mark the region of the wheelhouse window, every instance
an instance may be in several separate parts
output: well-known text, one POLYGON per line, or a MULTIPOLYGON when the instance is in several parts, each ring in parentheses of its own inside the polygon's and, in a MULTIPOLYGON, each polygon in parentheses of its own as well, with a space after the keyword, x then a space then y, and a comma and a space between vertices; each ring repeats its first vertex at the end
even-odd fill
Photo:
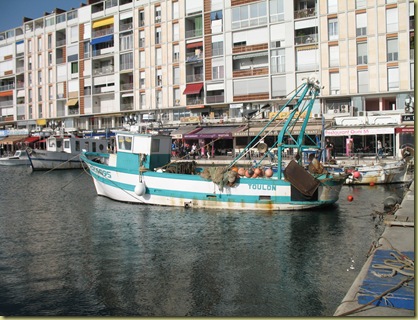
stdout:
POLYGON ((132 147, 132 136, 119 135, 118 138, 118 150, 121 151, 131 151, 132 147))

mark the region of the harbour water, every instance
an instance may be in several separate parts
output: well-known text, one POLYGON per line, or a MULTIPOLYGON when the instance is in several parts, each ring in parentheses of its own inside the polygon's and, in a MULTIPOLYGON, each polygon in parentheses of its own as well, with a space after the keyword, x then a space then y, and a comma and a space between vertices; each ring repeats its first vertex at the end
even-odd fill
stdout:
POLYGON ((271 213, 259 212, 220 211, 135 205, 116 202, 96 195, 91 178, 82 170, 31 172, 29 167, 0 167, 0 316, 104 316, 276 316, 332 316, 363 265, 372 241, 376 241, 385 227, 370 215, 383 210, 383 201, 391 195, 403 196, 404 185, 343 187, 338 205, 325 209, 308 211, 271 213), (346 201, 349 194, 355 198, 352 202, 346 201))

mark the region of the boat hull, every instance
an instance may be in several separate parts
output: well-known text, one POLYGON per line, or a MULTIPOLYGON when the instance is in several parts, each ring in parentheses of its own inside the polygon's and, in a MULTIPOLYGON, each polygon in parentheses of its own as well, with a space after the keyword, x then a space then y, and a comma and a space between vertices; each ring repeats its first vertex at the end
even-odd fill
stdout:
POLYGON ((30 155, 30 160, 33 171, 40 171, 56 169, 62 170, 67 169, 82 169, 82 164, 79 157, 79 153, 56 152, 41 150, 37 150, 30 155))
POLYGON ((347 178, 345 184, 350 185, 379 184, 402 183, 412 180, 408 174, 408 165, 403 162, 397 162, 395 163, 389 163, 381 165, 366 166, 362 166, 356 167, 351 176, 347 178), (356 175, 355 172, 359 172, 356 175))
POLYGON ((182 174, 148 171, 141 174, 118 170, 113 167, 91 161, 82 154, 81 159, 87 163, 94 181, 95 188, 98 194, 118 201, 155 205, 223 209, 264 210, 268 211, 283 210, 299 210, 330 205, 337 201, 344 179, 337 181, 330 179, 325 179, 311 197, 303 195, 287 181, 270 178, 240 178, 232 185, 219 186, 213 182, 205 179, 198 175, 182 174), (138 186, 144 187, 143 192, 138 192, 138 186))

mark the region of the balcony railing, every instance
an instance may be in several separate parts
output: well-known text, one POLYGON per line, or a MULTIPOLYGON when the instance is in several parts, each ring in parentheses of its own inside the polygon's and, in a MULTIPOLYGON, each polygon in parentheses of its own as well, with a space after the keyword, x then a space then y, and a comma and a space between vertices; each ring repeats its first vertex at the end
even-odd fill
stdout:
POLYGON ((94 57, 106 54, 113 53, 115 49, 114 48, 113 46, 105 48, 104 48, 100 50, 93 50, 92 55, 94 57))
POLYGON ((123 111, 129 111, 134 110, 134 106, 133 103, 127 103, 125 104, 121 104, 120 106, 120 110, 123 111))
POLYGON ((410 49, 410 59, 413 60, 414 60, 414 49, 410 49))
POLYGON ((203 53, 197 54, 197 55, 194 53, 190 53, 186 54, 186 62, 195 62, 199 61, 203 59, 203 53))
POLYGON ((15 84, 8 84, 10 85, 6 85, 0 86, 0 91, 6 91, 11 90, 15 88, 15 84))
POLYGON ((124 23, 126 24, 121 24, 120 27, 120 31, 131 30, 132 28, 132 23, 124 23))
POLYGON ((186 39, 188 38, 197 37, 201 37, 202 35, 202 29, 195 29, 197 30, 192 30, 186 31, 186 39))
POLYGON ((103 75, 111 73, 115 72, 114 71, 114 67, 112 66, 108 66, 104 67, 95 69, 93 69, 93 75, 103 75))
POLYGON ((68 110, 68 114, 70 115, 74 115, 79 114, 79 109, 78 107, 76 108, 69 108, 68 110))
POLYGON ((123 83, 125 84, 121 84, 120 87, 121 90, 132 90, 133 88, 133 83, 123 83))
POLYGON ((110 28, 109 28, 98 30, 94 30, 92 33, 92 38, 100 37, 115 33, 114 32, 114 28, 112 27, 110 28))
POLYGON ((186 100, 186 104, 189 105, 197 105, 202 104, 204 103, 202 98, 198 98, 194 97, 195 98, 187 98, 186 100))
POLYGON ((294 18, 297 19, 303 18, 312 17, 316 15, 316 8, 305 8, 307 9, 298 10, 294 12, 294 18))
POLYGON ((318 34, 310 34, 308 35, 300 35, 295 37, 295 44, 298 45, 304 44, 317 43, 318 41, 318 34))
POLYGON ((196 82, 203 81, 203 72, 202 74, 198 74, 186 75, 186 82, 196 82))
POLYGON ((9 106, 13 105, 13 100, 8 100, 4 101, 0 101, 0 105, 1 107, 5 106, 9 106))
POLYGON ((206 96, 206 101, 208 104, 213 103, 223 103, 224 101, 224 95, 214 95, 210 96, 206 96))
POLYGON ((58 47, 62 46, 66 44, 66 39, 59 39, 61 40, 56 40, 56 47, 58 47))

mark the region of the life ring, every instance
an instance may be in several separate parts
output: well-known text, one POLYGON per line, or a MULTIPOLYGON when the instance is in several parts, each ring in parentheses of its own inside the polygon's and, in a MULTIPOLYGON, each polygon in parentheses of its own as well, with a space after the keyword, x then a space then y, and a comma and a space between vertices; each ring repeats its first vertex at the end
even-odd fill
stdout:
POLYGON ((412 147, 406 146, 408 147, 403 148, 401 152, 402 158, 405 159, 409 157, 413 157, 414 153, 414 149, 412 147))

